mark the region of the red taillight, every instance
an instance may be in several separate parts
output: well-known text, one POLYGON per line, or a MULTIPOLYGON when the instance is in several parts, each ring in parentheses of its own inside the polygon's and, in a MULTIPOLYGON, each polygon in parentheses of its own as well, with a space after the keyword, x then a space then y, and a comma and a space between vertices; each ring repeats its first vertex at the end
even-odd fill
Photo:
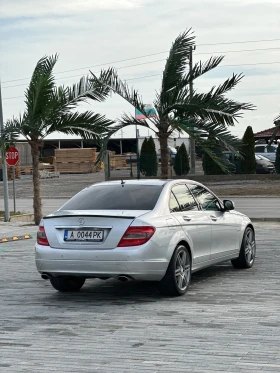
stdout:
POLYGON ((50 246, 45 232, 44 226, 39 226, 39 231, 37 233, 37 243, 41 245, 48 246, 50 246))
POLYGON ((128 227, 128 228, 121 239, 118 245, 118 247, 138 246, 143 244, 147 242, 153 235, 155 231, 155 228, 151 226, 138 226, 140 227, 134 226, 136 227, 128 227))

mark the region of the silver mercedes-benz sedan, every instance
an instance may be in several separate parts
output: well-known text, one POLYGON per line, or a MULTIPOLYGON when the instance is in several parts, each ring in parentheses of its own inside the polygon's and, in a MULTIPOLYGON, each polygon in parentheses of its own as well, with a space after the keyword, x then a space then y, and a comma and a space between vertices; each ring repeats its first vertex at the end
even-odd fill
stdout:
POLYGON ((49 279, 55 289, 63 292, 80 290, 87 278, 115 278, 124 282, 130 280, 151 280, 159 282, 159 288, 162 293, 170 295, 182 295, 187 291, 193 272, 229 259, 235 268, 250 268, 254 264, 256 249, 254 227, 248 217, 234 210, 234 203, 229 200, 222 201, 205 186, 191 180, 151 180, 121 181, 99 183, 88 187, 77 194, 56 212, 43 218, 39 227, 36 246, 36 266, 43 279, 49 279))

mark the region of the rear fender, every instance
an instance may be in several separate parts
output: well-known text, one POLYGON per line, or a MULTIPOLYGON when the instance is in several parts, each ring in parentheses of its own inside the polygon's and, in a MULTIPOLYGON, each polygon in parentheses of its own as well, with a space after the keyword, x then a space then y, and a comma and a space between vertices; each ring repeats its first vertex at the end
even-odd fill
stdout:
POLYGON ((169 245, 167 255, 167 260, 170 261, 175 250, 177 246, 181 243, 186 243, 187 248, 189 249, 191 253, 191 257, 193 258, 193 243, 190 236, 181 228, 179 228, 174 234, 171 239, 169 245))

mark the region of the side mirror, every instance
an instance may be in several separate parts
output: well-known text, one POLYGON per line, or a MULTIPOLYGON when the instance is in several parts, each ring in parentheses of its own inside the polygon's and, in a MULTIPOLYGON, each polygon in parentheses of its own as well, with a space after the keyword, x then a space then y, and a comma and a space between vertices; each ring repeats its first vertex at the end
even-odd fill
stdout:
POLYGON ((234 209, 235 207, 233 202, 230 200, 223 200, 224 210, 225 211, 235 210, 234 209))

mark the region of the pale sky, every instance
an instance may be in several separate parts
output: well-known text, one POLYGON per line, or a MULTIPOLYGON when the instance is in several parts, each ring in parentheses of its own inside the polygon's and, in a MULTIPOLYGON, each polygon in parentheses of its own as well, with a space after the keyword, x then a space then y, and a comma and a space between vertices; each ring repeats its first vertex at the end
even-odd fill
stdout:
MULTIPOLYGON (((223 63, 212 72, 197 80, 194 88, 203 93, 213 86, 221 83, 233 73, 245 73, 244 79, 230 96, 244 102, 250 102, 257 106, 257 111, 248 112, 232 130, 233 134, 241 137, 249 124, 255 132, 272 127, 275 116, 280 113, 280 94, 279 90, 280 64, 280 0, 274 0, 198 0, 194 1, 180 0, 28 0, 0 0, 0 74, 2 82, 2 89, 4 120, 16 116, 24 110, 24 92, 36 63, 42 56, 59 53, 59 59, 55 71, 58 84, 72 84, 90 69, 97 73, 103 68, 114 66, 119 70, 119 76, 139 90, 145 103, 153 103, 155 91, 160 89, 161 74, 172 42, 179 33, 190 27, 195 31, 197 48, 194 54, 194 61, 207 59, 212 55, 226 55, 223 63)), ((90 101, 86 108, 103 114, 112 119, 118 118, 124 112, 134 112, 133 108, 119 97, 113 97, 101 104, 90 101)), ((135 136, 135 128, 123 130, 123 137, 135 136)), ((147 129, 141 129, 139 133, 143 136, 148 134, 147 129)))

